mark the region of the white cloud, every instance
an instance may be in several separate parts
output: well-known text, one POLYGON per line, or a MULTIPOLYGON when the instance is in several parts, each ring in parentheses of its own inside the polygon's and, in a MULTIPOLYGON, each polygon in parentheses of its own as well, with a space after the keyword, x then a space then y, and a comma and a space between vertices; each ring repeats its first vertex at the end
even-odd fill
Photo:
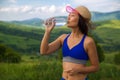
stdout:
POLYGON ((56 9, 55 5, 52 5, 49 9, 50 12, 53 13, 57 10, 56 9))
POLYGON ((112 11, 116 11, 119 10, 120 12, 120 3, 118 2, 119 3, 115 2, 113 2, 109 3, 109 4, 105 6, 106 8, 107 6, 108 10, 112 11))
MULTIPOLYGON (((0 8, 0 12, 1 14, 4 13, 10 13, 6 15, 15 16, 16 14, 18 18, 19 17, 20 20, 25 17, 22 16, 26 15, 26 19, 28 15, 30 17, 35 17, 46 18, 56 16, 60 16, 64 15, 62 16, 66 15, 66 13, 65 6, 58 6, 52 5, 50 6, 46 5, 48 6, 44 5, 46 6, 40 6, 34 7, 26 5, 24 6, 19 6, 5 7, 0 8), (21 19, 20 17, 21 15, 21 19)), ((15 18, 17 17, 12 17, 15 18)))
POLYGON ((0 8, 0 12, 15 12, 19 11, 19 8, 13 7, 14 8, 7 7, 3 7, 5 8, 0 8))
POLYGON ((27 12, 31 10, 33 8, 30 6, 26 6, 28 5, 20 7, 20 11, 23 12, 27 12))
POLYGON ((41 9, 43 11, 47 10, 47 6, 42 6, 41 9))
POLYGON ((58 15, 65 13, 66 11, 65 10, 65 6, 61 6, 63 7, 59 6, 52 5, 50 6, 42 6, 33 8, 29 13, 32 14, 39 14, 37 13, 42 14, 43 14, 47 16, 51 15, 55 15, 60 14, 58 15))
POLYGON ((2 7, 0 8, 0 12, 10 12, 15 13, 22 12, 20 13, 26 12, 32 9, 32 7, 30 6, 25 5, 27 6, 20 6, 8 7, 2 7))

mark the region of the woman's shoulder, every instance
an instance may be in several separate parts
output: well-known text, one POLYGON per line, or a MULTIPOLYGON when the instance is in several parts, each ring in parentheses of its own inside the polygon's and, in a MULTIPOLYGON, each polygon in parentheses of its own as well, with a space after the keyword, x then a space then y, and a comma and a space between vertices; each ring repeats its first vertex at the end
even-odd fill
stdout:
POLYGON ((94 39, 91 37, 90 36, 86 36, 85 41, 86 44, 90 44, 94 43, 94 39))
POLYGON ((63 40, 70 34, 62 34, 61 36, 60 34, 60 39, 64 39, 63 40))
POLYGON ((63 34, 59 36, 60 41, 63 43, 64 39, 70 34, 63 34))

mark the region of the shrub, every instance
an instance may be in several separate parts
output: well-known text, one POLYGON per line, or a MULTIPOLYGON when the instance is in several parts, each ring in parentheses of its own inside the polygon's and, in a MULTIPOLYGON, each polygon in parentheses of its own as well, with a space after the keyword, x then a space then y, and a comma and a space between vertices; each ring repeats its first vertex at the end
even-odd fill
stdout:
POLYGON ((98 54, 99 62, 100 62, 104 61, 105 57, 104 52, 103 54, 103 50, 100 46, 100 45, 97 44, 97 47, 96 45, 98 54))
POLYGON ((0 45, 0 55, 3 56, 4 56, 4 54, 6 50, 6 46, 1 44, 0 45))
POLYGON ((5 54, 5 57, 4 61, 10 63, 19 63, 21 60, 21 56, 15 52, 9 52, 5 54))
POLYGON ((17 63, 21 61, 21 57, 19 53, 16 52, 12 49, 4 45, 0 44, 0 62, 4 62, 17 63))
POLYGON ((117 54, 115 54, 114 59, 114 63, 118 65, 120 65, 120 52, 117 54))
POLYGON ((0 62, 2 62, 2 58, 3 59, 1 55, 0 56, 0 62))

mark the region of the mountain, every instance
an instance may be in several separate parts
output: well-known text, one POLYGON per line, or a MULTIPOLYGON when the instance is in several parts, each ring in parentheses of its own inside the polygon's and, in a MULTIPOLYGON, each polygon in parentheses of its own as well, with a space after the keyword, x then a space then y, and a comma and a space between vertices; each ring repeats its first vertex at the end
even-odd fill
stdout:
MULTIPOLYGON (((95 22, 109 20, 120 20, 120 11, 117 11, 113 12, 104 13, 98 12, 91 12, 92 16, 92 21, 95 22)), ((29 19, 21 21, 12 21, 12 23, 19 24, 29 25, 34 26, 42 26, 43 25, 43 21, 45 21, 39 18, 31 18, 33 19, 29 19)), ((67 20, 67 16, 56 16, 54 17, 60 19, 60 18, 62 19, 57 21, 57 25, 59 26, 63 26, 61 25, 65 24, 66 20, 67 20), (63 18, 64 20, 63 22, 62 20, 63 18)))
POLYGON ((92 12, 92 21, 99 21, 112 20, 120 20, 120 11, 116 11, 114 12, 103 13, 99 12, 92 12))
POLYGON ((43 20, 38 18, 31 18, 33 19, 29 19, 21 21, 11 21, 11 23, 20 24, 28 25, 35 26, 41 26, 43 24, 43 20))

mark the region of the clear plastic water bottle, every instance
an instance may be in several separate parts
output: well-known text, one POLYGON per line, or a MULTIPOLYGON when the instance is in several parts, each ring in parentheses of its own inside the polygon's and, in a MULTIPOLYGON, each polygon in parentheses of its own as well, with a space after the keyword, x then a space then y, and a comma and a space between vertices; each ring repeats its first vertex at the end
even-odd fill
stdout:
POLYGON ((60 17, 54 17, 53 19, 49 19, 45 20, 46 22, 48 20, 48 23, 52 23, 50 22, 55 21, 56 23, 55 27, 56 26, 60 27, 58 26, 64 26, 66 23, 66 18, 60 17))
POLYGON ((66 23, 66 18, 60 17, 55 17, 56 26, 64 26, 66 23))

